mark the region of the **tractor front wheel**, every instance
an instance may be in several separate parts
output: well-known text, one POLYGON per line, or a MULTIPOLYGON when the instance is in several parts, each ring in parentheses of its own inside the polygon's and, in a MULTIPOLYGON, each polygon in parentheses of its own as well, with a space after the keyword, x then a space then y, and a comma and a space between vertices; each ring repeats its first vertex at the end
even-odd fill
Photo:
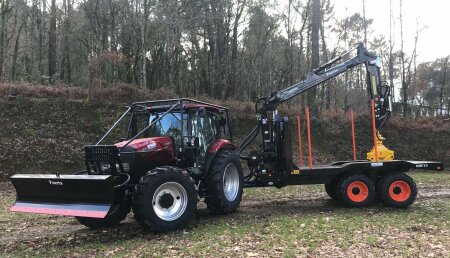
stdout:
POLYGON ((210 210, 215 213, 224 214, 234 213, 238 208, 242 199, 243 187, 243 172, 239 157, 237 155, 234 151, 225 150, 218 153, 213 162, 207 176, 208 192, 205 202, 210 210))
POLYGON ((187 172, 175 167, 160 167, 150 171, 147 175, 143 176, 137 186, 133 198, 133 211, 136 221, 144 227, 155 232, 162 232, 175 230, 183 228, 194 219, 195 213, 197 208, 198 196, 195 186, 187 172))

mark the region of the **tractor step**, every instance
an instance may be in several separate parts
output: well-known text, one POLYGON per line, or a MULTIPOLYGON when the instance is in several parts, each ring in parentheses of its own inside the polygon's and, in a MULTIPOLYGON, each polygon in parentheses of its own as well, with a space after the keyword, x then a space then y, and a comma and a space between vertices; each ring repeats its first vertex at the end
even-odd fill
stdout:
POLYGON ((17 174, 10 178, 16 190, 17 194, 16 202, 9 210, 16 212, 23 212, 85 217, 100 218, 104 218, 108 213, 114 201, 114 186, 113 177, 109 175, 43 175, 17 174))

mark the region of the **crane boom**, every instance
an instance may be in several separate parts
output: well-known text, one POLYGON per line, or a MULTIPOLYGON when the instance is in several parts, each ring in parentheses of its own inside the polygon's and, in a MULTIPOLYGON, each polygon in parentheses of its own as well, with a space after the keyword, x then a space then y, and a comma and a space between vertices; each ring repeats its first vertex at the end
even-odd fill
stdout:
POLYGON ((357 47, 338 56, 337 57, 309 73, 305 79, 284 89, 274 92, 266 99, 260 109, 261 112, 268 111, 273 111, 277 109, 278 105, 293 98, 298 95, 320 84, 345 72, 354 67, 362 64, 366 64, 368 90, 370 96, 375 102, 376 106, 377 122, 378 126, 381 126, 381 121, 391 109, 390 91, 389 88, 382 84, 380 73, 381 62, 379 57, 376 55, 371 53, 364 47, 363 43, 359 43, 357 47), (358 54, 354 57, 344 62, 334 65, 334 64, 356 49, 358 54))
MULTIPOLYGON (((379 146, 385 148, 384 152, 389 159, 393 159, 393 152, 384 147, 382 144, 383 139, 378 132, 390 115, 392 109, 391 98, 391 91, 389 85, 383 83, 380 75, 381 61, 377 55, 371 53, 364 47, 363 43, 359 43, 356 48, 340 55, 309 73, 305 79, 284 89, 274 92, 267 97, 261 98, 255 103, 258 120, 258 124, 255 128, 244 140, 239 149, 239 155, 256 137, 261 130, 263 139, 262 154, 259 156, 267 163, 278 164, 277 171, 289 171, 291 166, 291 160, 290 139, 289 130, 286 130, 289 124, 289 118, 278 115, 277 108, 280 104, 291 99, 304 92, 359 65, 365 64, 367 78, 366 82, 369 97, 374 103, 375 125, 378 137, 379 146), (345 61, 339 62, 346 56, 356 49, 357 55, 345 61), (273 112, 273 116, 269 117, 267 112, 273 112)), ((374 151, 371 151, 368 155, 368 159, 372 159, 374 151)), ((249 156, 245 156, 241 155, 241 158, 249 160, 249 156)))

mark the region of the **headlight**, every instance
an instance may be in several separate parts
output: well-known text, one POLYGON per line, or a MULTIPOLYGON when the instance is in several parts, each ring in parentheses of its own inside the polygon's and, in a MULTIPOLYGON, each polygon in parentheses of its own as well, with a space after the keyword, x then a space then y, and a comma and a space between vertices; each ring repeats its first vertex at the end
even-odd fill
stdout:
POLYGON ((128 163, 122 163, 122 165, 124 172, 128 173, 130 170, 130 164, 128 163))
POLYGON ((100 170, 103 172, 109 172, 111 168, 109 163, 101 163, 100 166, 100 170))
POLYGON ((157 144, 154 142, 149 142, 145 148, 144 147, 143 151, 150 151, 155 149, 156 147, 157 149, 157 144))
MULTIPOLYGON (((130 171, 130 164, 128 163, 122 163, 122 166, 124 171, 121 171, 119 164, 117 164, 115 165, 116 169, 117 172, 120 173, 124 172, 127 173, 130 171)), ((111 173, 111 165, 108 163, 101 163, 100 165, 100 169, 102 173, 111 173)))

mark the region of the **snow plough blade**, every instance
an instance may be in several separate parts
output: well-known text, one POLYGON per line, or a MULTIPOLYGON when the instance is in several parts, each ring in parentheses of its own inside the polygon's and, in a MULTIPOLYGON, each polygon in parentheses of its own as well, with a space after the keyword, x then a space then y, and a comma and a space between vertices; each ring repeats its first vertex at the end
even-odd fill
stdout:
POLYGON ((97 218, 104 218, 109 211, 114 201, 114 186, 112 176, 108 175, 45 175, 17 174, 10 178, 17 192, 16 202, 9 211, 60 215, 97 218))

